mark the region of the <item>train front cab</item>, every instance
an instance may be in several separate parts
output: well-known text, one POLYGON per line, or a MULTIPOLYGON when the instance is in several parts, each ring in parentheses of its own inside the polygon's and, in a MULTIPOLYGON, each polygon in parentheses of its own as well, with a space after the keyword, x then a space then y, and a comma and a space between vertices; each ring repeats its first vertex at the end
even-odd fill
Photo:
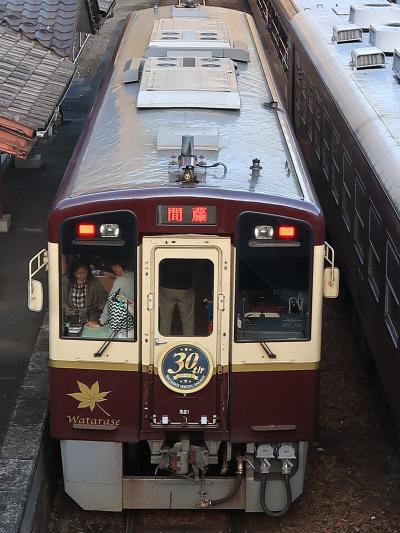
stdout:
MULTIPOLYGON (((135 217, 126 211, 69 219, 61 225, 60 244, 49 243, 51 435, 61 441, 65 491, 84 508, 117 511, 126 508, 185 508, 217 506, 281 514, 302 493, 308 441, 316 438, 324 258, 325 244, 316 242, 312 224, 293 218, 252 212, 240 214, 234 235, 176 235, 138 236, 135 217), (77 256, 85 259, 101 282, 111 287, 103 268, 119 256, 135 276, 134 325, 130 332, 98 328, 75 325, 65 316, 62 286, 70 263, 77 256), (176 306, 172 313, 164 312, 169 273, 177 281, 191 280, 194 303, 194 319, 191 324, 191 308, 176 306), (100 234, 106 223, 119 227, 118 240, 100 234), (96 228, 91 236, 79 234, 79 228, 88 224, 96 228)), ((338 274, 331 267, 325 271, 327 288, 332 292, 332 278, 338 274)))

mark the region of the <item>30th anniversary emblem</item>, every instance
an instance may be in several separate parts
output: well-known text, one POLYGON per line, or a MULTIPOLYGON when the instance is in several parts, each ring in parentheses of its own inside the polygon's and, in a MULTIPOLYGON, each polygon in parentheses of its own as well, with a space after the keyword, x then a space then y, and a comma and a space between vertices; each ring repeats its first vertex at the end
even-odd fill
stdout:
POLYGON ((200 390, 207 385, 211 378, 213 373, 213 363, 211 358, 207 352, 198 346, 187 344, 181 344, 169 350, 160 358, 158 368, 160 378, 165 385, 172 390, 185 394, 189 394, 200 390))

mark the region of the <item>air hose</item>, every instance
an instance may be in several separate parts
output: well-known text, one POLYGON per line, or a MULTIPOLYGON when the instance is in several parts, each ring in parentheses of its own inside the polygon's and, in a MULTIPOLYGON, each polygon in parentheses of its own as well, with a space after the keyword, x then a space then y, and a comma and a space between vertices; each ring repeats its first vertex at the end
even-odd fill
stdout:
POLYGON ((209 507, 223 504, 231 499, 236 495, 240 488, 243 478, 243 471, 242 473, 238 473, 233 487, 229 493, 226 496, 219 499, 214 500, 210 500, 208 501, 208 505, 209 507))
POLYGON ((266 489, 268 474, 261 474, 260 504, 264 513, 270 516, 275 517, 279 517, 285 514, 288 510, 292 502, 292 495, 289 476, 289 473, 283 474, 286 491, 287 499, 286 503, 283 509, 279 511, 273 511, 269 509, 266 504, 266 489))

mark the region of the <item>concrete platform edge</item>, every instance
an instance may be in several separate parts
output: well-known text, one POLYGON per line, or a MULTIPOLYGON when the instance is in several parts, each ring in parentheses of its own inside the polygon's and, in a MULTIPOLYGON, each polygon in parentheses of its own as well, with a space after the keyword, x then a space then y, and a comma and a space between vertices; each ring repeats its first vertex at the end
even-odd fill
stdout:
MULTIPOLYGON (((48 417, 48 317, 45 316, 11 416, 5 431, 5 436, 2 446, 0 440, 0 533, 47 533, 53 482, 59 473, 58 444, 49 438, 47 429, 48 417)), ((89 56, 89 62, 80 61, 82 70, 73 83, 63 104, 73 109, 68 111, 66 123, 77 124, 81 131, 89 112, 114 53, 124 27, 124 18, 136 8, 142 7, 140 0, 121 2, 123 8, 115 10, 114 17, 107 21, 99 35, 92 38, 92 43, 97 37, 104 42, 104 46, 94 50, 94 56, 89 56), (98 61, 91 61, 97 53, 98 61), (78 108, 78 116, 74 118, 72 111, 76 113, 78 108)), ((5 170, 10 158, 6 161, 2 159, 1 171, 5 170)), ((58 135, 62 138, 61 131, 58 135)))
POLYGON ((47 429, 48 413, 48 317, 46 314, 22 384, 20 388, 16 403, 0 453, 0 533, 42 533, 47 531, 46 523, 49 507, 51 476, 56 455, 54 444, 50 442, 47 429))

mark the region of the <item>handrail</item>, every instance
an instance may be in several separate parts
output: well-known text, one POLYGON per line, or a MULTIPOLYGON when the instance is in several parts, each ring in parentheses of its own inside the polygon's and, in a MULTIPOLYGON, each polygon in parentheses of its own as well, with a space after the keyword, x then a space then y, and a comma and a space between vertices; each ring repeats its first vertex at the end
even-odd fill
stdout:
POLYGON ((47 270, 48 268, 48 253, 46 249, 42 249, 42 250, 32 257, 29 263, 29 272, 28 289, 30 294, 32 294, 32 279, 38 272, 44 268, 47 270), (36 267, 33 266, 36 260, 36 267), (35 269, 33 272, 33 267, 35 269), (42 257, 42 262, 41 260, 42 257))

